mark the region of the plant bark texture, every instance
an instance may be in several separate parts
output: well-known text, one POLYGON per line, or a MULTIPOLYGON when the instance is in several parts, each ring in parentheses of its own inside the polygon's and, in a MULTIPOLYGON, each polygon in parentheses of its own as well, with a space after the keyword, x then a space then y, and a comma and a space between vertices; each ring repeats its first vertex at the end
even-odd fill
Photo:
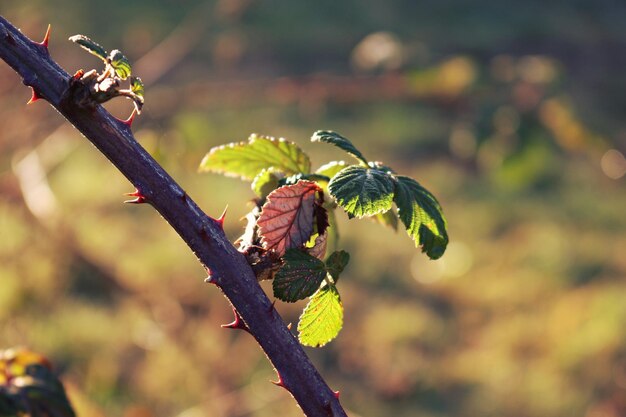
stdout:
POLYGON ((335 394, 328 386, 308 358, 295 337, 286 326, 271 302, 258 284, 255 276, 244 257, 226 238, 220 220, 207 216, 174 180, 135 140, 129 124, 115 118, 99 105, 83 106, 85 93, 83 85, 72 82, 72 76, 63 70, 50 56, 46 43, 33 42, 0 15, 0 57, 22 77, 25 85, 32 87, 37 96, 46 100, 87 138, 136 187, 138 199, 153 206, 176 231, 210 273, 212 282, 218 286, 230 302, 245 325, 235 327, 248 330, 264 351, 278 373, 278 383, 289 391, 306 415, 312 417, 347 416, 335 394))

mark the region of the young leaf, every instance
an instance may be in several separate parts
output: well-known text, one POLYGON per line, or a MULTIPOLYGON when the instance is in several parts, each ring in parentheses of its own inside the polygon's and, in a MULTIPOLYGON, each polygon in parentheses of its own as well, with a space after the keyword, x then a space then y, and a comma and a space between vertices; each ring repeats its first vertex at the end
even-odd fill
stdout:
POLYGON ((333 178, 337 173, 349 165, 344 161, 332 161, 322 166, 315 171, 315 174, 321 175, 325 176, 329 178, 329 180, 333 178))
POLYGON ((283 258, 284 264, 276 274, 273 281, 273 292, 275 297, 283 301, 290 302, 294 302, 310 296, 315 293, 326 276, 326 269, 324 263, 320 260, 299 249, 289 249, 285 254, 283 258))
POLYGON ((327 271, 331 276, 336 284, 338 280, 340 275, 349 262, 350 256, 348 252, 341 250, 332 253, 325 262, 327 271))
POLYGON ((323 346, 336 337, 343 326, 343 306, 338 292, 335 286, 331 286, 327 285, 317 291, 311 298, 300 317, 298 325, 299 339, 300 343, 306 346, 317 347, 323 346))
POLYGON ((441 208, 435 197, 412 178, 404 176, 398 176, 394 200, 398 209, 398 214, 405 226, 409 235, 413 238, 417 246, 421 246, 423 251, 432 259, 436 259, 442 256, 448 244, 448 237, 446 229, 446 222, 441 208))
POLYGON ((229 176, 239 177, 246 180, 251 180, 264 169, 273 168, 288 175, 293 175, 299 173, 308 173, 310 169, 310 161, 308 156, 296 145, 283 139, 278 139, 252 134, 247 142, 234 143, 213 148, 204 157, 199 168, 199 172, 208 172, 219 173, 229 176))
POLYGON ((108 58, 111 66, 115 72, 118 77, 124 80, 130 76, 132 72, 130 63, 120 50, 115 49, 111 52, 108 58))
POLYGON ((316 183, 308 181, 300 181, 296 184, 281 187, 273 191, 267 196, 267 200, 263 207, 257 223, 263 247, 267 250, 274 249, 281 257, 287 249, 300 247, 308 241, 313 232, 315 207, 319 204, 317 194, 321 189, 316 183))
POLYGON ((106 50, 101 46, 86 36, 78 34, 70 37, 69 40, 76 43, 84 49, 106 62, 108 54, 106 50))
POLYGON ((252 190, 261 198, 264 198, 275 189, 279 186, 279 179, 277 175, 275 175, 272 168, 263 169, 254 179, 251 185, 252 190))
POLYGON ((145 90, 144 85, 140 77, 131 76, 130 79, 131 91, 136 95, 142 98, 143 100, 145 90))
POLYGON ((343 207, 350 217, 359 217, 370 216, 387 211, 392 207, 394 192, 394 183, 393 178, 386 173, 378 170, 357 166, 349 166, 341 171, 333 178, 329 184, 329 192, 335 199, 340 206, 343 207))
POLYGON ((367 165, 368 162, 359 150, 346 138, 335 132, 331 131, 318 131, 313 134, 311 141, 314 142, 323 142, 332 144, 336 146, 345 151, 356 158, 364 164, 367 165))

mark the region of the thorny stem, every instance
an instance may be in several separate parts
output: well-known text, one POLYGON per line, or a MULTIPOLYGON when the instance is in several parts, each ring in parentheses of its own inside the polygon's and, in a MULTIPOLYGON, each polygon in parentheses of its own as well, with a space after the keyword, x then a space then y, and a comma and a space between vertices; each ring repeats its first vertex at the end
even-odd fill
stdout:
POLYGON ((261 288, 245 258, 227 239, 222 228, 221 222, 206 215, 170 176, 135 140, 128 124, 115 118, 99 105, 81 107, 79 98, 85 96, 84 85, 70 82, 72 78, 49 55, 46 43, 34 43, 0 15, 0 57, 22 77, 24 84, 32 87, 37 96, 45 99, 103 153, 138 190, 136 195, 152 205, 177 232, 211 274, 213 282, 221 289, 277 371, 282 384, 293 396, 306 415, 310 417, 347 416, 337 398, 314 367, 261 288))

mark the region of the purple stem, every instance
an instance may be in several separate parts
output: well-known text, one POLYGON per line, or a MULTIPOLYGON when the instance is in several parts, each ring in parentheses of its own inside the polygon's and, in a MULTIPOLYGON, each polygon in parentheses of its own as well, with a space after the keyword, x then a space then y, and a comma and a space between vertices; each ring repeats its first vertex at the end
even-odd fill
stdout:
POLYGON ((87 108, 80 105, 85 96, 84 85, 71 82, 72 78, 51 58, 45 45, 31 41, 0 15, 0 57, 22 77, 25 84, 33 88, 37 95, 46 100, 100 150, 136 188, 139 195, 154 207, 175 230, 191 249, 205 268, 211 271, 212 282, 218 286, 230 302, 277 371, 282 384, 293 396, 305 414, 310 417, 347 416, 334 393, 328 386, 315 368, 294 336, 288 329, 257 281, 255 276, 244 257, 227 239, 219 221, 206 215, 175 181, 135 140, 129 126, 111 115, 99 105, 87 108))

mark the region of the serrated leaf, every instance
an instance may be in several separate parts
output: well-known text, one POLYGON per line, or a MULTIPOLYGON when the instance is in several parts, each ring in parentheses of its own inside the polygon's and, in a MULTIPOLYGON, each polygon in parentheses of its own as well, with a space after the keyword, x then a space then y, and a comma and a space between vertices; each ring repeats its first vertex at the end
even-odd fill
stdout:
POLYGON ((132 72, 130 63, 126 57, 121 51, 116 49, 111 52, 108 58, 111 66, 115 72, 118 77, 124 80, 131 76, 132 72))
POLYGON ((299 249, 289 249, 285 254, 283 258, 284 264, 276 274, 273 281, 273 292, 275 297, 283 301, 290 302, 294 302, 310 296, 315 293, 326 276, 326 269, 324 263, 320 260, 299 249))
POLYGON ((332 144, 336 146, 345 151, 366 165, 368 162, 359 150, 346 138, 335 132, 331 131, 318 131, 313 134, 311 141, 314 142, 323 142, 332 144))
POLYGON ((275 189, 279 186, 279 180, 278 176, 274 174, 274 170, 271 168, 269 169, 263 169, 254 179, 251 185, 252 190, 261 198, 264 198, 275 189))
POLYGON ((336 337, 343 326, 343 306, 338 292, 335 286, 329 286, 327 285, 316 292, 311 298, 300 317, 298 325, 299 339, 300 343, 306 346, 317 347, 323 346, 336 337))
POLYGON ((325 262, 327 271, 331 276, 336 284, 340 275, 349 262, 350 256, 348 252, 341 250, 332 253, 325 262))
POLYGON ((287 249, 300 247, 308 241, 314 231, 314 217, 315 209, 318 203, 316 194, 322 190, 316 183, 309 181, 299 181, 298 183, 278 188, 269 194, 266 202, 263 206, 257 224, 259 228, 258 231, 264 250, 275 250, 281 257, 287 249))
POLYGON ((448 244, 448 237, 446 229, 446 222, 441 208, 436 198, 416 181, 409 177, 403 176, 398 176, 394 200, 398 209, 398 214, 405 226, 408 233, 413 239, 431 259, 436 259, 442 256, 448 244))
POLYGON ((392 206, 394 191, 394 182, 393 178, 384 172, 377 170, 354 165, 346 168, 341 171, 333 178, 329 184, 329 192, 335 199, 340 206, 352 217, 357 217, 372 216, 389 210, 392 206))
POLYGON ((329 181, 339 172, 343 169, 349 165, 344 161, 332 161, 320 167, 315 171, 315 174, 322 175, 328 177, 329 181))
POLYGON ((97 43, 93 41, 85 35, 79 35, 70 36, 69 40, 76 43, 84 49, 106 62, 108 54, 106 50, 101 46, 97 43))
POLYGON ((229 176, 239 177, 246 180, 251 180, 264 169, 272 168, 288 175, 292 175, 300 173, 308 173, 310 169, 310 161, 308 156, 296 145, 283 139, 278 139, 252 134, 247 142, 233 143, 213 148, 204 157, 199 168, 199 172, 208 172, 219 173, 229 176))

